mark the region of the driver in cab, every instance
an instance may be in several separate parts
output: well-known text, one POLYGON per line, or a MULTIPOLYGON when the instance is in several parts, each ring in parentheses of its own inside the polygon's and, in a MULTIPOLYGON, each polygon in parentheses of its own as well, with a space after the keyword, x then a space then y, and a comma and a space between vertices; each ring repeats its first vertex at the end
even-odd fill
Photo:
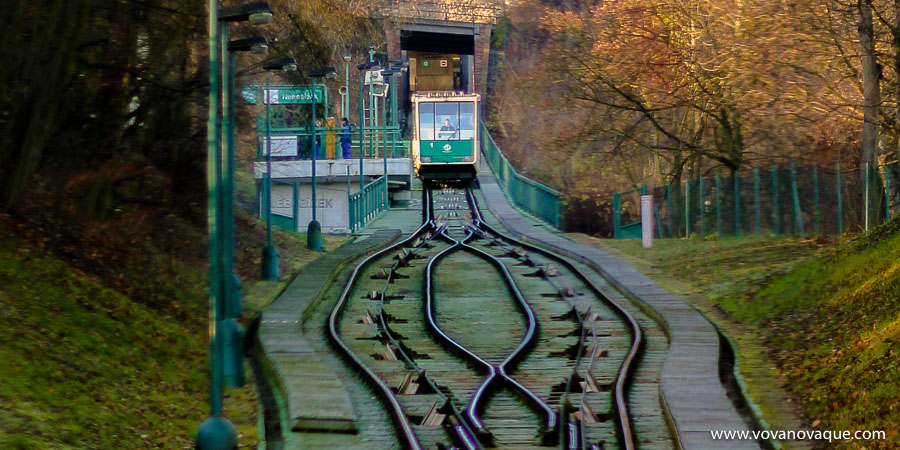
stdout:
POLYGON ((451 139, 455 134, 456 130, 452 124, 449 118, 444 120, 443 126, 439 129, 439 137, 444 138, 451 139))

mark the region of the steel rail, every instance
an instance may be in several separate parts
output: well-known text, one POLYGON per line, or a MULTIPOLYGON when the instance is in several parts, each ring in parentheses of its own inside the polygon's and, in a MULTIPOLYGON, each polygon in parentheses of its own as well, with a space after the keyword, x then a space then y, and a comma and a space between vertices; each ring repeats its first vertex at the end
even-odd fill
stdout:
MULTIPOLYGON (((390 283, 395 271, 403 261, 398 258, 398 261, 392 265, 391 270, 387 275, 384 285, 381 291, 378 314, 379 322, 382 330, 401 356, 405 363, 413 369, 419 377, 423 378, 429 386, 441 399, 450 409, 452 414, 457 420, 458 424, 453 429, 461 443, 469 450, 483 450, 481 443, 477 439, 462 415, 445 394, 441 391, 437 385, 413 360, 406 352, 391 332, 384 314, 384 303, 387 296, 387 291, 390 283)), ((412 248, 418 248, 434 238, 432 236, 418 246, 412 248)), ((433 226, 433 221, 426 222, 433 226)))
POLYGON ((383 398, 388 404, 393 414, 395 420, 399 425, 408 448, 419 450, 423 448, 412 428, 410 421, 397 397, 378 375, 371 370, 342 340, 337 328, 337 322, 361 270, 372 262, 385 254, 405 246, 424 233, 432 227, 429 192, 425 191, 425 208, 422 225, 407 238, 367 257, 355 267, 328 319, 328 336, 331 341, 358 370, 364 373, 377 388, 383 398))
POLYGON ((588 286, 596 297, 603 301, 629 323, 632 331, 632 344, 618 371, 615 384, 614 397, 621 436, 626 450, 632 450, 636 448, 627 402, 624 392, 633 368, 633 364, 642 345, 643 337, 641 329, 635 318, 623 308, 610 300, 600 290, 593 281, 588 278, 568 260, 538 246, 526 243, 500 232, 489 225, 484 221, 479 209, 477 200, 470 187, 465 191, 474 212, 475 226, 490 233, 503 240, 539 254, 560 264, 575 275, 583 283, 588 286))
MULTIPOLYGON (((536 337, 537 323, 534 313, 519 289, 512 275, 501 261, 492 255, 465 243, 474 236, 470 230, 462 240, 451 237, 445 230, 439 234, 453 245, 434 256, 429 262, 426 268, 426 301, 424 305, 426 318, 428 319, 429 330, 440 339, 482 366, 488 374, 467 404, 466 414, 473 426, 480 432, 486 431, 483 422, 478 415, 481 400, 497 379, 502 379, 525 396, 546 414, 546 430, 553 430, 557 423, 556 413, 547 403, 513 378, 507 372, 507 366, 524 356, 524 351, 532 346, 536 337), (491 364, 453 339, 438 325, 433 313, 434 301, 434 291, 433 276, 435 264, 449 254, 462 248, 466 249, 499 268, 509 289, 514 295, 520 308, 525 312, 528 324, 526 333, 515 348, 509 353, 499 365, 491 364)), ((474 205, 466 199, 471 210, 474 205)))

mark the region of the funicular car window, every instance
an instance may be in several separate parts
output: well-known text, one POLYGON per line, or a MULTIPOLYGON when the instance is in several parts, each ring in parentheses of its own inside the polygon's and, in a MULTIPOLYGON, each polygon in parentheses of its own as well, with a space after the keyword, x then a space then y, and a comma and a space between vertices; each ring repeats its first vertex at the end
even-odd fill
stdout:
POLYGON ((460 116, 459 127, 459 139, 462 140, 474 139, 474 102, 460 102, 459 114, 460 116))
POLYGON ((434 103, 418 103, 419 113, 419 140, 434 140, 434 103))
POLYGON ((454 102, 435 103, 435 128, 438 140, 459 140, 459 103, 454 102))

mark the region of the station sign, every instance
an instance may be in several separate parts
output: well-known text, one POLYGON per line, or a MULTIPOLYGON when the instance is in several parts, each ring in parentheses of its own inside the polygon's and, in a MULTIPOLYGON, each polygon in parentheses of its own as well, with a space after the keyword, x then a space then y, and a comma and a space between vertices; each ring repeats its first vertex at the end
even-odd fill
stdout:
POLYGON ((274 104, 299 104, 322 103, 323 99, 323 93, 320 88, 313 89, 305 87, 287 87, 281 86, 272 88, 266 93, 264 88, 259 86, 247 86, 242 91, 242 97, 246 103, 252 104, 256 104, 256 98, 258 94, 263 94, 263 103, 274 104))

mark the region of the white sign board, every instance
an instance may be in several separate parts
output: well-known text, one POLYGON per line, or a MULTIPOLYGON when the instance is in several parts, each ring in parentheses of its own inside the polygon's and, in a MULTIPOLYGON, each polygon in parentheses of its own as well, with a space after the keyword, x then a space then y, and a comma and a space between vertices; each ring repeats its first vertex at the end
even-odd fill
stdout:
MULTIPOLYGON (((297 156, 297 136, 293 135, 289 136, 272 136, 271 146, 272 156, 297 156)), ((260 137, 261 152, 263 156, 267 155, 267 146, 265 137, 260 137)))
POLYGON ((279 215, 284 217, 293 218, 293 186, 279 183, 272 183, 272 199, 271 210, 273 214, 279 215))
POLYGON ((440 60, 440 67, 444 68, 448 67, 448 61, 446 60, 440 60))
POLYGON ((377 71, 366 71, 365 76, 365 84, 376 83, 383 83, 384 81, 381 70, 377 71))

